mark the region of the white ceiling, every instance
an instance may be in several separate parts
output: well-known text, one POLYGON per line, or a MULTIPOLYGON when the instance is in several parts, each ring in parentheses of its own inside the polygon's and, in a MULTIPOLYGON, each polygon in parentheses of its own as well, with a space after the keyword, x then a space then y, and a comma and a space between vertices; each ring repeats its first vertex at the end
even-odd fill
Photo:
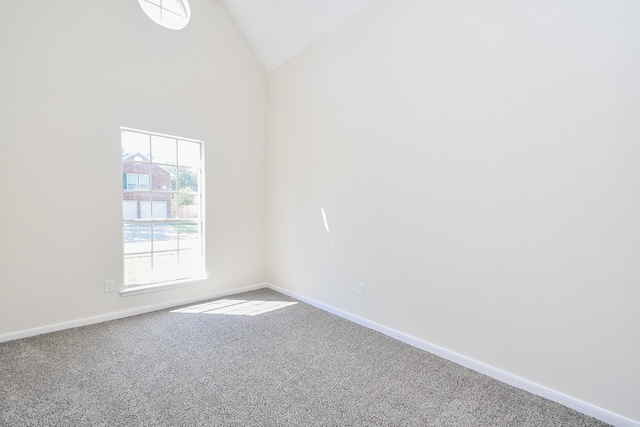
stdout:
POLYGON ((228 11, 235 20, 264 67, 268 72, 289 58, 302 50, 318 37, 334 28, 372 1, 370 0, 218 0, 228 11))

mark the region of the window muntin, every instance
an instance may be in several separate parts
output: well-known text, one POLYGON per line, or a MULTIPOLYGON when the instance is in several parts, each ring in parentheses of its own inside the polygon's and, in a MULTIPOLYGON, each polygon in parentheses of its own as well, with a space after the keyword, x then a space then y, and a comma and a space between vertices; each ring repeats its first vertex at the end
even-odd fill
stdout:
POLYGON ((168 29, 179 30, 185 28, 190 19, 190 7, 187 0, 138 0, 139 4, 146 15, 158 24, 168 29))
POLYGON ((122 197, 124 252, 124 284, 128 287, 200 277, 204 275, 203 198, 202 184, 204 171, 202 142, 142 131, 122 128, 122 168, 123 184, 122 197))

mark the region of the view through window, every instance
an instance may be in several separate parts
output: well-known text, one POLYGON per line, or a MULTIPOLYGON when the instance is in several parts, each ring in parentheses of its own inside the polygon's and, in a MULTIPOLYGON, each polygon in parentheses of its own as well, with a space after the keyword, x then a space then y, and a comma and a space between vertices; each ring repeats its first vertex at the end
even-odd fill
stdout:
POLYGON ((204 276, 203 195, 203 144, 199 141, 130 129, 122 128, 122 201, 124 244, 124 286, 131 286, 165 282, 204 276))
POLYGON ((146 15, 158 24, 168 29, 177 30, 183 29, 188 23, 190 19, 190 7, 187 0, 138 0, 139 4, 146 15))

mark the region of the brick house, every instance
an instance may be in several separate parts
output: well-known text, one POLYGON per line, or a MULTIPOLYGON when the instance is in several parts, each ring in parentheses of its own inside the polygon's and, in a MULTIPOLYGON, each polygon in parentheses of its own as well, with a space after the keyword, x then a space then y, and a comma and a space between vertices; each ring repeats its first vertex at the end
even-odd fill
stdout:
POLYGON ((170 218, 171 212, 172 172, 161 166, 149 163, 149 159, 140 153, 136 153, 122 158, 123 194, 123 219, 170 218))

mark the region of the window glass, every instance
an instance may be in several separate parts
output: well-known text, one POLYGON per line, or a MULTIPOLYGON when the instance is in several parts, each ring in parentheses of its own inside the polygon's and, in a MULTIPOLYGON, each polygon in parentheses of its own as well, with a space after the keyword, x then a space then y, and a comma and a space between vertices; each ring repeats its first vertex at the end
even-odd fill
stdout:
POLYGON ((148 135, 132 132, 124 131, 122 137, 122 157, 125 158, 131 156, 132 161, 135 155, 140 155, 135 157, 135 161, 149 161, 150 157, 150 136, 148 135))
MULTIPOLYGON (((150 252, 151 250, 151 237, 152 229, 150 224, 146 224, 124 224, 124 231, 125 239, 124 251, 125 255, 130 254, 150 252)), ((129 201, 132 203, 137 203, 134 201, 129 201)))
POLYGON ((195 143, 187 141, 178 141, 178 144, 180 156, 179 163, 184 166, 198 167, 201 161, 200 154, 200 147, 195 143))
POLYGON ((138 175, 139 179, 139 189, 142 190, 149 190, 149 175, 147 174, 140 174, 138 175))
POLYGON ((162 7, 166 9, 166 11, 171 12, 181 17, 186 18, 187 14, 183 3, 178 0, 162 0, 162 7))
POLYGON ((177 170, 177 188, 179 192, 188 193, 197 193, 199 188, 198 177, 198 172, 196 169, 179 167, 177 170))
POLYGON ((169 138, 158 136, 152 136, 151 140, 152 152, 152 162, 157 163, 175 165, 176 161, 177 153, 176 139, 169 138))
POLYGON ((124 260, 124 266, 125 276, 124 278, 125 284, 138 283, 150 283, 152 280, 151 255, 150 253, 141 253, 143 254, 125 255, 124 260))
POLYGON ((187 0, 138 0, 139 4, 146 15, 156 23, 166 28, 174 30, 179 30, 186 27, 190 19, 190 7, 187 0))
POLYGON ((132 173, 127 173, 126 176, 126 188, 130 190, 134 190, 138 189, 138 174, 132 173))
POLYGON ((122 197, 125 286, 133 286, 191 278, 204 275, 204 246, 202 206, 203 195, 202 176, 204 169, 201 142, 140 131, 122 129, 122 197))

